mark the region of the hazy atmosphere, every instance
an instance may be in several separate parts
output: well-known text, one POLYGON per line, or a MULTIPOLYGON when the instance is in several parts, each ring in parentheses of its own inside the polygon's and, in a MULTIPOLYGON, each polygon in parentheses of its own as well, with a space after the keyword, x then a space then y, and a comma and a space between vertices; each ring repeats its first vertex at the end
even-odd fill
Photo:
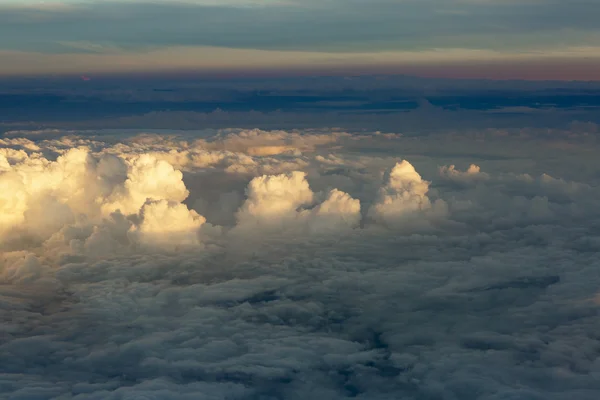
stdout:
POLYGON ((597 1, 501 0, 61 1, 0 1, 0 400, 394 400, 597 400, 600 395, 600 63, 597 1))
POLYGON ((245 73, 258 70, 338 71, 415 73, 415 68, 428 67, 427 75, 441 77, 480 77, 472 66, 487 66, 486 78, 562 79, 600 79, 598 70, 600 29, 596 18, 600 11, 600 3, 592 0, 524 0, 230 0, 147 1, 143 0, 74 0, 64 1, 0 0, 0 75, 28 75, 106 73, 191 70, 195 71, 245 73))

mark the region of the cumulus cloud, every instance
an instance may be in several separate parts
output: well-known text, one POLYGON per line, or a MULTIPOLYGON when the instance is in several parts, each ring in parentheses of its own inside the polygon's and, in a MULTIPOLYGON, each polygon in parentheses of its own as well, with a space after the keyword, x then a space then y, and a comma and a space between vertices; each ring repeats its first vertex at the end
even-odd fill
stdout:
POLYGON ((189 194, 182 180, 182 173, 176 170, 168 162, 160 160, 148 155, 141 155, 140 157, 133 160, 130 165, 126 180, 121 188, 114 192, 110 195, 107 203, 102 205, 102 211, 107 214, 118 210, 125 214, 129 214, 136 213, 140 208, 148 199, 157 200, 166 200, 176 202, 182 202, 189 194))
POLYGON ((446 205, 442 200, 432 203, 427 195, 429 188, 429 182, 425 181, 408 161, 404 160, 396 164, 389 172, 386 178, 387 182, 381 188, 377 199, 369 211, 370 216, 375 220, 386 225, 400 225, 403 223, 409 223, 414 220, 427 218, 428 215, 444 215, 446 211, 446 205))
POLYGON ((278 222, 294 216, 299 207, 310 204, 313 200, 313 193, 310 189, 309 185, 305 178, 305 173, 299 171, 295 171, 290 173, 274 176, 263 176, 255 178, 250 182, 247 191, 248 200, 243 205, 238 214, 238 221, 243 224, 249 221, 268 224, 278 222))
POLYGON ((309 221, 309 229, 313 232, 331 232, 342 231, 357 227, 360 223, 361 215, 360 201, 351 197, 350 195, 337 189, 332 189, 328 194, 326 199, 310 211, 304 211, 302 215, 306 215, 309 221))
POLYGON ((459 170, 453 165, 440 167, 439 171, 441 177, 446 179, 452 182, 463 184, 476 183, 480 181, 489 179, 489 175, 484 172, 482 172, 480 167, 472 163, 467 169, 467 170, 463 172, 459 170))
POLYGON ((140 212, 141 222, 138 227, 133 228, 132 233, 143 245, 152 247, 155 246, 174 245, 178 247, 184 247, 197 246, 199 242, 198 232, 201 226, 206 222, 205 218, 201 216, 193 210, 189 210, 184 204, 163 200, 145 203, 140 212))
POLYGON ((0 300, 1 398, 48 399, 302 399, 309 398, 409 399, 596 398, 598 393, 598 299, 600 256, 600 191, 593 175, 578 167, 579 181, 567 178, 581 157, 564 158, 564 165, 542 164, 548 172, 510 155, 514 143, 506 144, 504 156, 471 160, 472 155, 500 150, 498 144, 481 142, 482 151, 416 155, 421 142, 430 139, 369 138, 370 151, 358 152, 362 140, 302 138, 311 132, 274 133, 286 143, 275 144, 257 134, 225 131, 214 137, 139 136, 115 138, 77 137, 4 141, 0 148, 0 300), (202 155, 217 161, 193 163, 193 158, 202 155), (294 151, 263 147, 279 145, 292 146, 294 151), (478 163, 464 171, 452 166, 478 163))
POLYGON ((56 235, 60 235, 70 226, 78 226, 92 235, 81 243, 81 247, 69 242, 70 247, 80 248, 97 247, 91 243, 102 242, 106 245, 114 241, 107 236, 107 219, 114 218, 115 213, 133 217, 131 229, 138 241, 153 245, 163 242, 184 244, 195 243, 191 231, 203 224, 205 219, 182 203, 189 194, 182 179, 182 173, 166 162, 145 154, 128 159, 109 154, 94 155, 84 148, 67 150, 53 161, 35 153, 11 163, 7 162, 0 178, 3 188, 1 206, 1 231, 3 242, 16 246, 20 240, 25 247, 29 242, 29 238, 43 242, 52 238, 51 242, 59 241, 56 235))
POLYGON ((45 226, 59 227, 72 218, 71 211, 79 212, 94 202, 88 201, 91 194, 84 183, 90 179, 88 153, 80 149, 73 149, 52 162, 40 156, 28 157, 19 161, 14 166, 8 165, 0 177, 3 188, 2 200, 1 228, 4 235, 21 224, 34 225, 39 221, 42 234, 45 226), (51 213, 46 213, 42 203, 47 203, 51 213))
POLYGON ((307 229, 311 233, 343 231, 358 226, 360 219, 360 201, 337 189, 331 190, 324 201, 315 205, 315 194, 310 188, 304 172, 294 171, 290 173, 272 176, 263 176, 255 178, 249 183, 246 193, 248 198, 237 213, 238 230, 243 230, 253 235, 259 235, 270 232, 281 232, 291 228, 296 234, 300 230, 307 229))

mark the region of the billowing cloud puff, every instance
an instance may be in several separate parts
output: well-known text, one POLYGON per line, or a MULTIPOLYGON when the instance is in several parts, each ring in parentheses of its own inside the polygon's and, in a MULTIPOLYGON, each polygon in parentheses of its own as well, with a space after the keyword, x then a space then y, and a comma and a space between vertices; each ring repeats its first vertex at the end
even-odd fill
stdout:
POLYGON ((456 169, 454 165, 440 167, 439 172, 441 177, 457 183, 466 184, 473 182, 475 183, 481 181, 489 179, 489 175, 483 172, 481 172, 481 168, 475 164, 471 164, 466 171, 463 172, 456 169))
POLYGON ((149 202, 142 207, 140 215, 141 219, 139 226, 133 227, 131 232, 133 237, 143 245, 151 248, 154 246, 174 248, 178 248, 193 247, 199 245, 199 230, 206 220, 194 211, 189 209, 183 204, 164 200, 149 202))
POLYGON ((23 181, 19 175, 10 171, 10 166, 6 162, 6 167, 0 178, 1 185, 0 196, 0 237, 13 227, 23 222, 24 218, 24 214, 27 209, 28 197, 28 193, 25 191, 23 181))
POLYGON ((168 162, 156 159, 148 155, 142 155, 132 161, 127 175, 127 179, 122 188, 118 188, 109 197, 108 202, 101 207, 105 215, 118 210, 125 214, 137 213, 147 200, 166 200, 176 202, 182 202, 189 194, 182 180, 183 176, 181 172, 176 170, 168 162))
POLYGON ((332 232, 349 229, 358 226, 360 219, 360 202, 347 194, 336 189, 331 190, 324 201, 312 208, 308 209, 315 202, 315 195, 310 188, 304 172, 296 171, 290 173, 271 176, 263 176, 255 178, 249 184, 246 192, 248 198, 237 213, 238 230, 250 231, 259 236, 263 231, 270 232, 279 232, 290 228, 295 232, 308 230, 313 233, 332 232))
POLYGON ((314 233, 329 232, 333 233, 346 230, 357 227, 360 224, 361 214, 360 200, 354 199, 346 193, 336 189, 332 189, 324 201, 311 210, 304 211, 301 215, 305 216, 308 220, 309 230, 314 233))
POLYGON ((408 161, 404 160, 395 165, 387 175, 387 183, 381 188, 377 199, 369 211, 369 215, 375 220, 386 225, 397 225, 412 219, 424 218, 426 214, 433 213, 443 215, 445 212, 445 204, 441 201, 432 204, 427 195, 429 188, 429 182, 425 181, 408 161))
POLYGON ((237 214, 238 224, 247 226, 251 224, 260 227, 274 227, 292 223, 298 216, 297 212, 300 207, 312 204, 314 195, 305 177, 305 172, 295 171, 291 173, 271 176, 266 175, 255 178, 250 182, 246 191, 247 199, 237 214))
MULTIPOLYGON (((5 235, 11 230, 26 225, 30 227, 39 227, 44 232, 46 227, 58 224, 60 226, 72 219, 74 213, 95 212, 89 207, 96 208, 93 201, 94 190, 89 190, 88 182, 95 181, 92 171, 92 161, 86 151, 82 149, 71 149, 55 161, 50 161, 42 157, 29 157, 13 165, 6 166, 0 176, 0 182, 3 190, 0 196, 0 235, 5 235), (49 205, 47 210, 44 205, 49 205)), ((38 234, 34 229, 33 233, 38 234)))
POLYGON ((205 219, 181 203, 189 194, 182 179, 183 175, 167 162, 144 154, 127 159, 111 154, 94 155, 84 148, 67 150, 54 161, 47 159, 36 152, 11 163, 5 157, 0 178, 4 190, 0 193, 0 232, 5 246, 20 248, 18 242, 28 243, 29 238, 42 242, 49 240, 45 246, 53 245, 62 252, 69 250, 75 253, 99 255, 103 253, 108 255, 117 248, 129 245, 129 241, 113 229, 115 215, 135 216, 139 222, 128 222, 119 224, 128 230, 131 225, 137 242, 155 245, 159 242, 180 245, 198 244, 194 231, 204 223, 205 219), (72 237, 64 230, 71 226, 77 226, 82 233, 72 237))

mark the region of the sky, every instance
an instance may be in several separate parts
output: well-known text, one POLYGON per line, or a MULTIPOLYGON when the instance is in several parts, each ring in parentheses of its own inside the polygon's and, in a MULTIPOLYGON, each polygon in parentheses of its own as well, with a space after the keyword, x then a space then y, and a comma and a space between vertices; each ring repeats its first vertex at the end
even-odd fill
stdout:
POLYGON ((593 0, 463 0, 83 1, 41 2, 0 0, 0 399, 13 400, 565 400, 600 399, 600 89, 597 19, 600 2, 593 0))
POLYGON ((57 1, 1 0, 0 5, 0 75, 132 73, 179 71, 249 73, 260 71, 311 71, 349 73, 405 73, 444 77, 510 78, 576 80, 599 80, 600 32, 595 18, 600 12, 600 4, 592 0, 575 0, 567 2, 555 0, 380 0, 166 1, 120 0, 57 1))

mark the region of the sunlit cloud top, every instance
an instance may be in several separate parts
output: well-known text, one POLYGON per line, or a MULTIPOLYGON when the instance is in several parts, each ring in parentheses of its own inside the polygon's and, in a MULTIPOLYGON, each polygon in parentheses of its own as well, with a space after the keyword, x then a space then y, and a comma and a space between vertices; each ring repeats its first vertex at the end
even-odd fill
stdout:
MULTIPOLYGON (((585 0, 560 1, 556 0, 401 0, 222 0, 153 1, 135 0, 40 1, 2 0, 0 4, 0 52, 15 61, 0 67, 0 73, 16 73, 35 55, 42 61, 49 57, 64 57, 65 62, 94 54, 119 63, 111 67, 116 71, 127 69, 128 60, 135 65, 142 56, 148 63, 149 54, 160 54, 177 49, 185 49, 199 57, 191 66, 202 70, 215 62, 208 60, 216 49, 246 50, 245 58, 227 66, 241 68, 258 65, 268 68, 272 59, 286 55, 300 63, 318 66, 353 64, 356 54, 372 54, 374 65, 382 62, 380 53, 394 54, 393 63, 399 64, 413 60, 416 53, 456 54, 457 50, 482 53, 481 62, 489 59, 482 54, 493 54, 493 59, 524 57, 531 59, 546 57, 562 58, 576 50, 579 56, 568 58, 573 63, 600 56, 597 46, 600 32, 596 16, 600 14, 600 2, 585 0)), ((146 69, 190 68, 190 61, 178 56, 157 67, 150 60, 146 69)), ((65 72, 72 67, 52 71, 49 66, 46 72, 65 72)), ((45 72, 40 65, 33 70, 45 72)))

